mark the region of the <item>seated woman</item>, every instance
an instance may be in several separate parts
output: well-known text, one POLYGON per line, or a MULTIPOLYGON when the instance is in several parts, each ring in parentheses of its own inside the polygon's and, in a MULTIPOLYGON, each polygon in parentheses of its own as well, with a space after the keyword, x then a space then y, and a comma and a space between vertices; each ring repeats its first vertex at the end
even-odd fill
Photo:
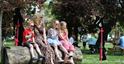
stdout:
POLYGON ((59 46, 60 47, 62 51, 64 51, 65 54, 68 54, 67 50, 62 46, 58 39, 58 30, 57 30, 59 27, 59 21, 54 21, 52 24, 53 28, 50 28, 48 31, 48 36, 47 34, 48 38, 48 43, 52 46, 53 46, 55 53, 55 54, 57 57, 59 61, 59 62, 63 62, 65 60, 61 60, 63 59, 59 56, 58 47, 59 46))
POLYGON ((45 33, 46 29, 45 31, 45 25, 43 19, 44 18, 40 15, 34 15, 32 19, 32 20, 34 24, 34 29, 35 39, 36 43, 40 46, 40 50, 42 50, 42 52, 45 57, 45 62, 44 60, 43 64, 55 64, 55 60, 54 62, 55 57, 54 52, 50 45, 47 43, 46 36, 46 31, 45 33))
MULTIPOLYGON (((67 27, 66 27, 67 25, 66 22, 63 21, 60 24, 61 27, 60 27, 60 30, 59 30, 59 38, 60 38, 60 41, 62 44, 66 49, 69 52, 69 61, 66 61, 67 60, 67 57, 65 57, 65 63, 70 62, 71 64, 74 64, 73 57, 72 57, 73 56, 73 53, 75 49, 74 46, 69 42, 69 39, 68 39, 68 30, 67 30, 67 27)), ((67 56, 67 55, 66 56, 67 56)))
POLYGON ((38 44, 36 43, 34 38, 35 38, 33 30, 33 23, 28 23, 28 25, 25 29, 23 33, 23 46, 25 46, 29 47, 32 58, 32 60, 37 60, 37 59, 34 54, 34 46, 39 56, 39 58, 43 58, 43 57, 39 48, 38 44))

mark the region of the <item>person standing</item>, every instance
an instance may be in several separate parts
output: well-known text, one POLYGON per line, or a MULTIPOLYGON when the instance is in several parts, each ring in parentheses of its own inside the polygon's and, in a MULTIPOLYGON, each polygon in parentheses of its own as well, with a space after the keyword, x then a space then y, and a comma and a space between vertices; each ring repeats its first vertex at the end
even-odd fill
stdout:
POLYGON ((116 20, 113 18, 113 19, 109 19, 107 16, 102 17, 101 19, 100 17, 97 17, 99 19, 95 22, 96 24, 99 27, 99 35, 95 46, 96 46, 96 49, 98 51, 100 50, 100 44, 101 42, 104 42, 102 43, 102 60, 106 60, 108 58, 106 57, 106 49, 105 49, 105 43, 107 41, 107 37, 108 35, 111 32, 112 28, 115 25, 115 22, 116 20), (101 37, 103 38, 101 39, 101 37), (101 35, 102 32, 102 35, 101 35), (101 41, 102 40, 102 41, 101 41))

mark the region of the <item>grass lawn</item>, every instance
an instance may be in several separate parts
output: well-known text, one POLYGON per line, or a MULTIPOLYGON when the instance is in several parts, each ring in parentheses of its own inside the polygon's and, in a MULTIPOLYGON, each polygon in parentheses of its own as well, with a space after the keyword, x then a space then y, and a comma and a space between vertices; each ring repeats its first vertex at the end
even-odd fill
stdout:
MULTIPOLYGON (((100 64, 99 57, 99 55, 97 54, 84 54, 83 57, 84 55, 83 60, 81 64, 100 64)), ((109 55, 108 54, 107 59, 108 60, 102 61, 102 64, 124 64, 124 57, 123 56, 119 56, 109 55)))
MULTIPOLYGON (((87 53, 88 51, 88 45, 85 50, 83 49, 82 44, 83 43, 79 43, 79 44, 81 47, 81 49, 83 53, 83 58, 82 62, 76 63, 79 64, 100 64, 99 58, 99 54, 91 54, 87 53)), ((102 64, 124 64, 124 56, 122 55, 116 55, 111 54, 107 55, 107 60, 103 61, 102 60, 102 64)), ((6 41, 4 44, 4 46, 9 46, 10 47, 14 45, 14 42, 10 41, 6 41)), ((106 43, 106 49, 114 47, 111 45, 113 44, 107 43, 106 43)))
MULTIPOLYGON (((85 51, 89 49, 88 48, 87 46, 86 50, 83 50, 82 46, 81 48, 83 52, 83 61, 80 63, 78 64, 100 64, 99 58, 99 54, 90 54, 85 51)), ((119 55, 109 54, 107 56, 107 60, 103 61, 102 60, 102 64, 124 64, 124 56, 123 55, 119 55)), ((111 48, 113 47, 111 43, 106 43, 106 49, 111 48)), ((81 42, 80 45, 82 45, 81 42)))

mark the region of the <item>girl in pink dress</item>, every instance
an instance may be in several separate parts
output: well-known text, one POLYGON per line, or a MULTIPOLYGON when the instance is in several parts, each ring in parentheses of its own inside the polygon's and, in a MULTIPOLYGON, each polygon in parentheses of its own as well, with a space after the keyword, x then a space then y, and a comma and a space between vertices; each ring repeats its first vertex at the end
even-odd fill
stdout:
POLYGON ((75 49, 71 42, 69 42, 68 35, 68 31, 66 26, 67 26, 66 22, 62 21, 60 24, 61 28, 60 26, 59 35, 60 41, 62 44, 66 49, 69 53, 69 55, 68 59, 70 60, 66 61, 67 59, 67 57, 68 55, 66 55, 65 62, 70 62, 68 63, 74 64, 73 59, 73 53, 75 49))

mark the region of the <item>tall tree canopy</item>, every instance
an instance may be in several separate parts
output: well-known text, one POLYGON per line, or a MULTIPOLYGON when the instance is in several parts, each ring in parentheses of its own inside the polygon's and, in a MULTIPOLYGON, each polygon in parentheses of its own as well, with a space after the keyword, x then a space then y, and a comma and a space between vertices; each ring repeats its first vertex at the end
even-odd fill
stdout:
MULTIPOLYGON (((53 2, 51 2, 53 6, 53 14, 55 14, 57 19, 63 20, 67 21, 69 25, 74 25, 75 23, 73 24, 73 23, 75 20, 77 24, 78 23, 84 26, 87 25, 92 24, 92 20, 91 19, 92 15, 95 16, 99 16, 101 17, 106 16, 111 19, 113 19, 113 18, 122 23, 123 25, 124 23, 123 24, 124 18, 123 20, 124 16, 124 1, 122 0, 53 0, 53 2)), ((79 24, 78 26, 80 26, 79 24)))

